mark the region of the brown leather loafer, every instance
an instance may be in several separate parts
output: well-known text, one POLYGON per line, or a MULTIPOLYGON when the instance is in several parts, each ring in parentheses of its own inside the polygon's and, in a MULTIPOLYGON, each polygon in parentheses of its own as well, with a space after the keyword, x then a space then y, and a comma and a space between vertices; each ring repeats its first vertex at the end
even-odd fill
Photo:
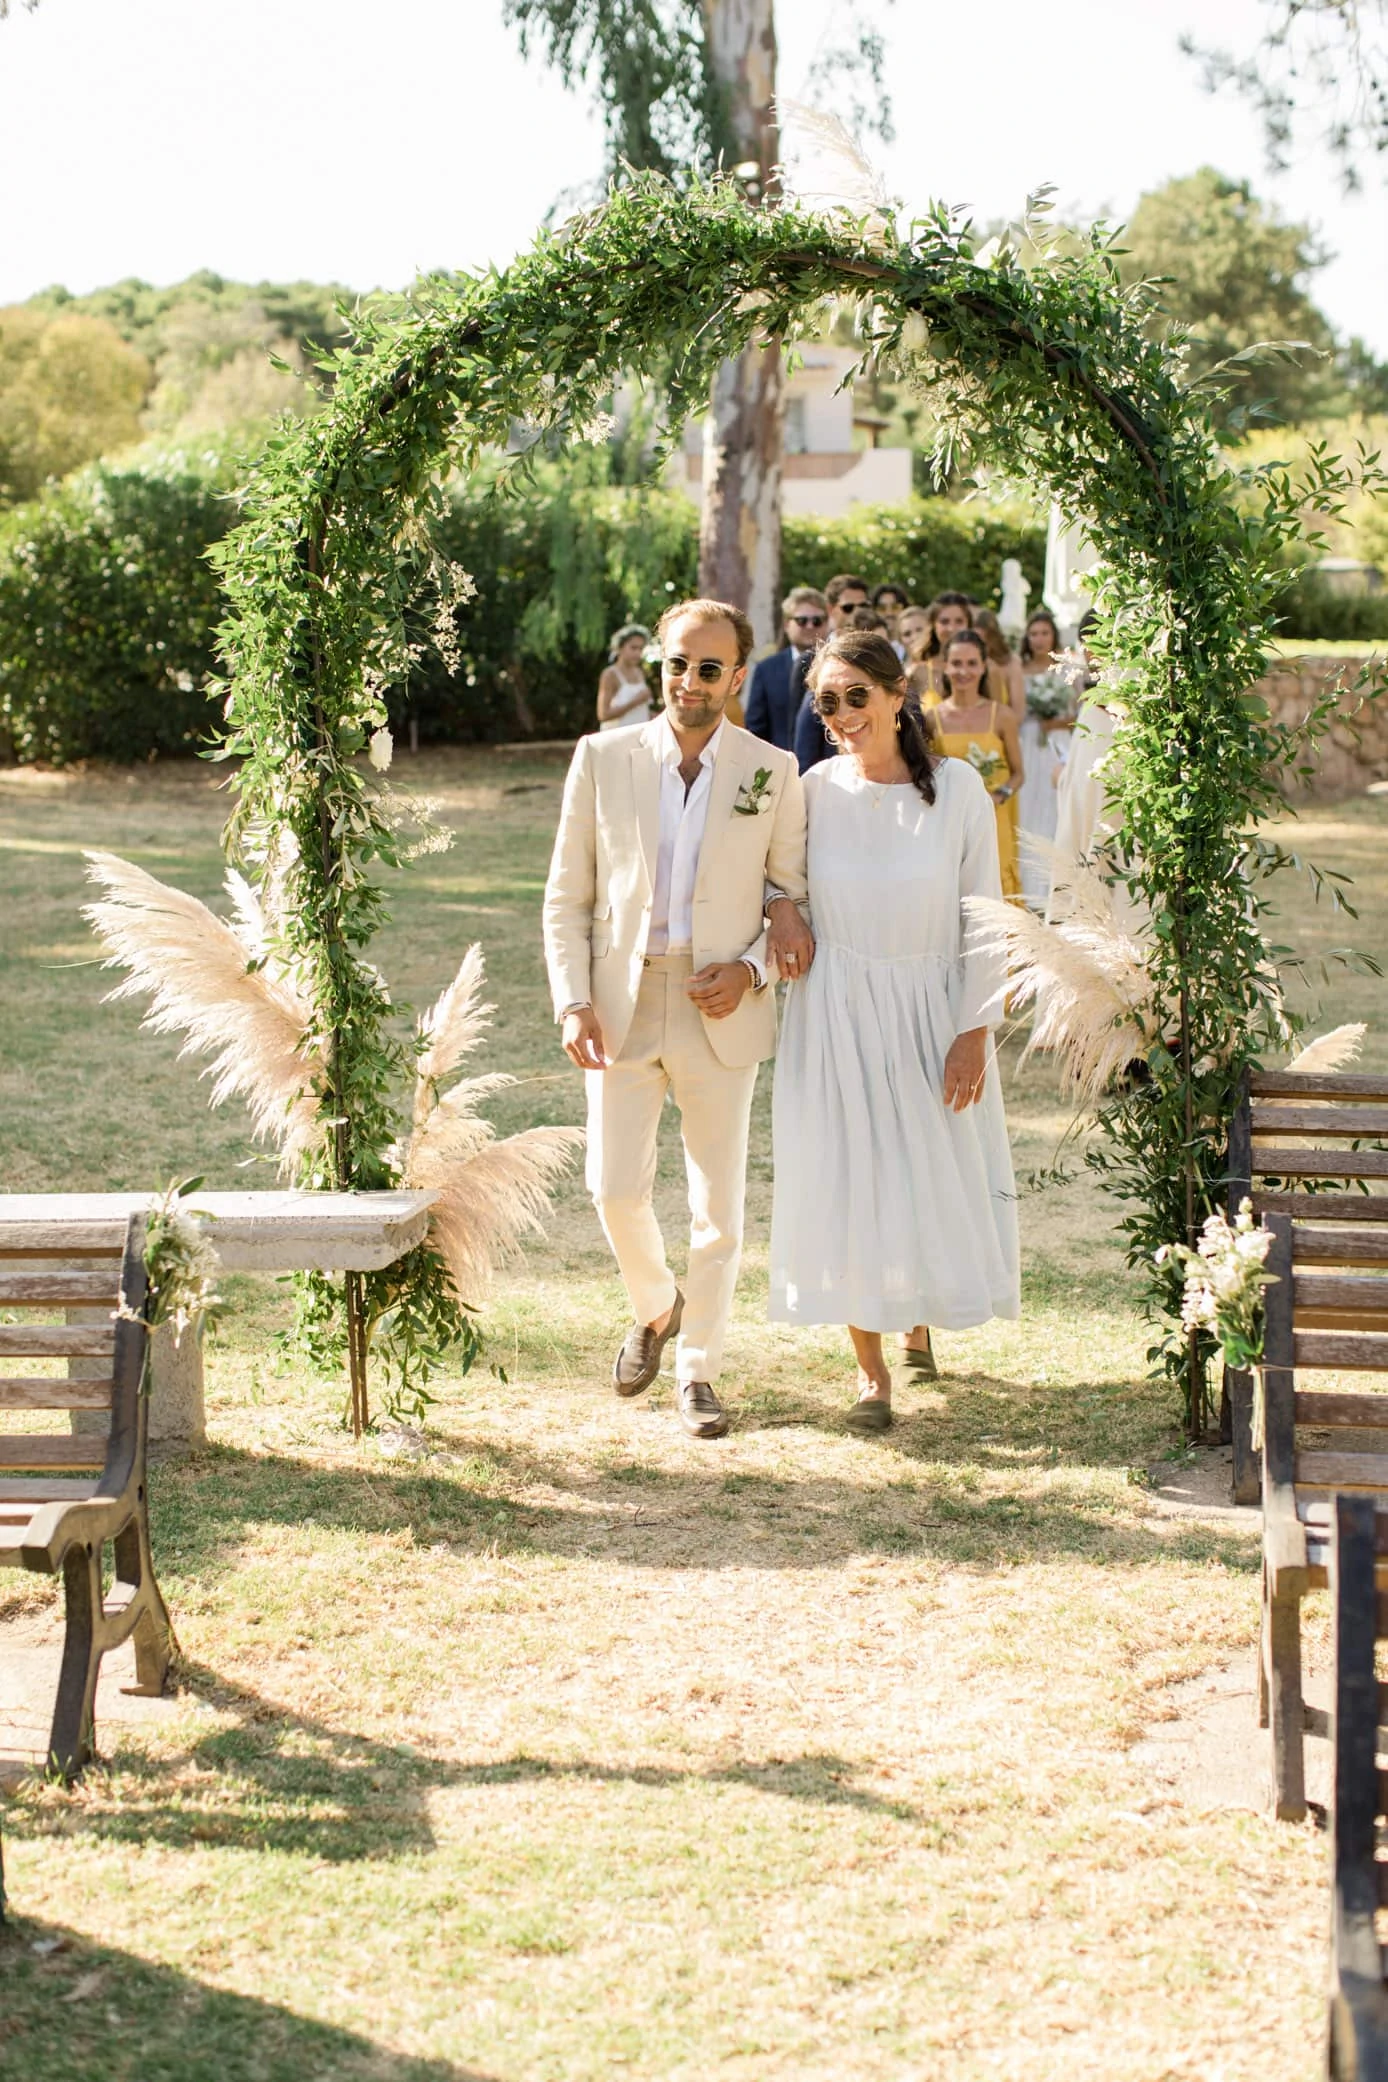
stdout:
POLYGON ((650 1326, 634 1325, 616 1356, 613 1367, 612 1382, 617 1395, 624 1398, 634 1397, 649 1388, 658 1377, 665 1346, 680 1330, 684 1298, 677 1288, 668 1324, 663 1332, 657 1334, 650 1326))
POLYGON ((678 1415, 684 1428, 692 1437, 709 1439, 723 1436, 729 1428, 728 1416, 710 1384, 699 1381, 679 1383, 677 1391, 678 1415))

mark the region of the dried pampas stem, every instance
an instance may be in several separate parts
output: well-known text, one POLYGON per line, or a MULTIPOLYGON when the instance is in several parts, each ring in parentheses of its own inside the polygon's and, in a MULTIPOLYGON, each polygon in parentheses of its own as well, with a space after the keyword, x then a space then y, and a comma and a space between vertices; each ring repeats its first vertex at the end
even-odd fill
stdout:
POLYGON ((429 1235, 448 1266, 458 1298, 469 1301, 488 1285, 496 1263, 512 1252, 524 1234, 541 1232, 550 1189, 569 1167, 584 1138, 581 1129, 538 1127, 497 1142, 494 1128, 475 1111, 482 1098, 517 1081, 502 1071, 461 1080, 440 1097, 439 1085, 481 1041, 495 1007, 481 1001, 485 975, 481 947, 469 948, 454 980, 419 1023, 420 1042, 411 1134, 401 1159, 401 1183, 433 1194, 429 1235))
POLYGON ((322 1132, 315 1086, 325 1072, 322 1057, 307 1045, 313 1011, 287 974, 262 965, 266 926, 254 893, 239 876, 228 877, 228 888, 242 928, 239 933, 195 898, 159 881, 134 864, 108 853, 88 852, 88 875, 107 893, 83 910, 106 951, 106 967, 125 967, 128 976, 108 994, 114 1001, 148 992, 151 1002, 142 1023, 153 1031, 184 1033, 183 1053, 210 1054, 214 1106, 235 1093, 246 1098, 257 1134, 279 1143, 283 1171, 318 1143, 322 1132))
POLYGON ((1336 1072, 1359 1056, 1367 1031, 1366 1022, 1345 1024, 1309 1042, 1285 1067, 1288 1074, 1321 1075, 1336 1072))
POLYGON ((966 899, 972 943, 980 952, 1002 954, 1008 965, 1010 1002, 1020 1008, 1034 1003, 1036 1012, 1023 1060, 1039 1050, 1054 1050, 1073 1087, 1086 1099, 1096 1098, 1119 1078, 1131 1060, 1146 1053, 1156 1035, 1150 980, 1141 946, 1119 930, 1110 912, 1101 913, 1087 893, 1072 917, 1059 927, 1050 925, 1019 906, 983 896, 966 899))
POLYGON ((776 111, 783 151, 782 192, 787 199, 815 211, 850 216, 868 245, 884 245, 889 228, 890 200, 881 175, 864 155, 858 143, 838 116, 789 99, 777 101, 776 111))

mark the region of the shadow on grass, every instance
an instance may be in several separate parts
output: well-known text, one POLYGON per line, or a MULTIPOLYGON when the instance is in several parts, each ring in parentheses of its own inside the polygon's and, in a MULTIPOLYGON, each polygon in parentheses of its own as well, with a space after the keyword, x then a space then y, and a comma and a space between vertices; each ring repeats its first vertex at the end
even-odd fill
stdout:
POLYGON ((1107 1486, 1050 1485, 1042 1479, 1065 1465, 1058 1455, 1001 1437, 991 1451, 981 1437, 971 1453, 944 1451, 926 1414, 861 1448, 864 1480, 809 1475, 790 1481, 737 1468, 725 1450, 700 1448, 682 1468, 635 1457, 596 1468, 495 1439, 455 1440, 449 1453, 422 1465, 329 1466, 287 1456, 257 1456, 224 1447, 160 1472, 152 1490, 155 1554, 165 1579, 216 1577, 259 1527, 310 1527, 368 1537, 409 1531, 418 1549, 446 1548, 453 1556, 538 1553, 652 1568, 822 1569, 870 1553, 916 1554, 983 1569, 1080 1557, 1101 1566, 1137 1566, 1176 1556, 1246 1568, 1249 1549, 1241 1534, 1217 1527, 1135 1519, 1107 1486))
POLYGON ((55 2082, 271 2082, 499 2082, 476 2068, 398 2055, 350 2031, 305 2018, 279 2005, 220 1989, 58 1926, 25 1919, 11 1901, 13 1923, 0 1930, 0 1974, 5 1996, 0 2015, 0 2071, 55 2082))
POLYGON ((467 1764, 364 1738, 285 1708, 199 1665, 183 1665, 179 1688, 217 1708, 223 1723, 194 1739, 180 1760, 120 1747, 110 1760, 111 1779, 97 1766, 86 1775, 80 1796, 20 1800, 6 1812, 10 1840, 80 1837, 185 1850, 202 1845, 352 1863, 413 1857, 436 1848, 428 1798, 436 1789, 546 1781, 558 1788, 568 1782, 663 1789, 696 1784, 738 1786, 779 1798, 823 1806, 846 1807, 917 1825, 923 1818, 910 1804, 886 1799, 854 1782, 862 1765, 825 1752, 696 1769, 598 1764, 582 1758, 520 1754, 483 1764, 467 1764))

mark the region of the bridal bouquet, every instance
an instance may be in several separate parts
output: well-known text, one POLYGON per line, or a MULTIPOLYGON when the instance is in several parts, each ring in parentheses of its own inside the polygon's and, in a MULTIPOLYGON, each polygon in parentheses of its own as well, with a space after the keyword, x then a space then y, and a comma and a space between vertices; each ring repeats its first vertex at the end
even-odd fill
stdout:
POLYGON ((1073 690, 1070 677, 1060 670, 1052 669, 1029 677, 1026 682, 1026 706, 1028 714, 1040 720, 1054 720, 1071 714, 1073 705, 1073 690))

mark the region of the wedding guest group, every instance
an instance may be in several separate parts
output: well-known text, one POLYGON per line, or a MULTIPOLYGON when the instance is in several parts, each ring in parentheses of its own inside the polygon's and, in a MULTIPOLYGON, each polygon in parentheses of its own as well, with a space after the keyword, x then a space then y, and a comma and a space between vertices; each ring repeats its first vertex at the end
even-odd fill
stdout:
MULTIPOLYGON (((1018 651, 1011 647, 995 613, 961 588, 944 588, 925 603, 911 601, 906 587, 889 580, 872 585, 861 573, 839 573, 822 590, 793 586, 783 602, 783 644, 752 667, 746 710, 747 728, 766 741, 794 753, 802 777, 840 750, 815 708, 809 687, 810 666, 819 647, 848 628, 886 635, 904 670, 908 698, 926 719, 934 717, 944 755, 967 760, 983 775, 998 818, 1002 880, 1009 898, 1044 912, 1052 880, 1059 784, 1079 704, 1077 659, 1062 648, 1059 627, 1047 609, 1030 616, 1018 651), (947 685, 949 646, 964 632, 975 632, 983 647, 983 675, 964 709, 947 685)), ((972 678, 967 658, 961 670, 972 678)))

